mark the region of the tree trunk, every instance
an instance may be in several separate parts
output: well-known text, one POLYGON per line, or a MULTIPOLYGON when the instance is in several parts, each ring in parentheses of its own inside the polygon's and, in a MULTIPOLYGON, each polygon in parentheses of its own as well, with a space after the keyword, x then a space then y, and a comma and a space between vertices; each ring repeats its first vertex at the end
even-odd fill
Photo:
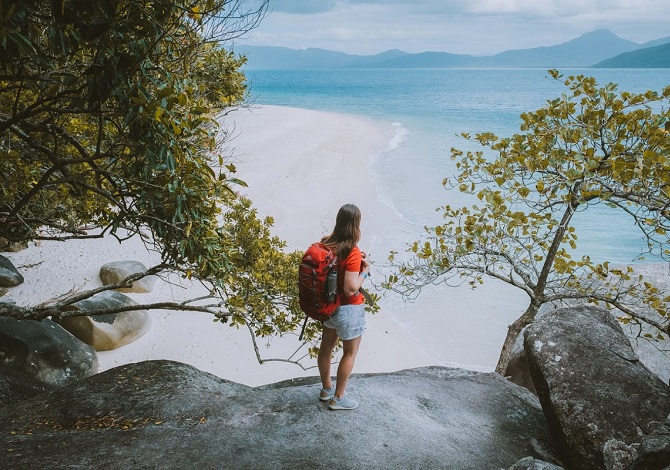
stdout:
MULTIPOLYGON (((576 210, 579 205, 578 198, 571 197, 563 215, 561 221, 554 234, 552 242, 547 252, 543 266, 538 277, 537 283, 533 288, 533 292, 531 296, 531 302, 522 316, 513 322, 508 328, 508 332, 504 342, 496 368, 496 372, 504 376, 511 357, 516 339, 524 327, 533 322, 538 311, 544 300, 544 294, 548 278, 552 271, 556 256, 564 236, 568 229, 570 221, 576 210)), ((578 181, 571 190, 572 195, 577 194, 582 183, 578 181)))
POLYGON ((519 335, 525 326, 529 325, 533 322, 539 308, 540 307, 531 303, 523 314, 508 327, 508 331, 502 348, 496 368, 496 372, 504 376, 511 357, 516 339, 519 335))

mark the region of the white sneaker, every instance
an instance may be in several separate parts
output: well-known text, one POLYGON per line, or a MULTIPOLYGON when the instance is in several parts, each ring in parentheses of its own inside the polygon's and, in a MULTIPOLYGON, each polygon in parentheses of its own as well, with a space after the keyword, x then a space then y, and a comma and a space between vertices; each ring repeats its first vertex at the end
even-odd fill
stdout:
POLYGON ((329 389, 324 389, 322 388, 320 392, 319 399, 320 401, 325 402, 331 400, 334 396, 335 392, 335 388, 334 386, 329 389))
POLYGON ((350 398, 345 395, 345 396, 341 398, 337 398, 333 396, 329 402, 328 405, 331 410, 350 410, 354 409, 358 406, 358 402, 355 400, 350 398))

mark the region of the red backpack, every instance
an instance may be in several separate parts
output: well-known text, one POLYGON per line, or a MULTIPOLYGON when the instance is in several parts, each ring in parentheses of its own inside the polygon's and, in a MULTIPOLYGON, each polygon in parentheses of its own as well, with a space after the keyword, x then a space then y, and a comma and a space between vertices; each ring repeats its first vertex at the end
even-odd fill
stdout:
POLYGON ((303 256, 298 275, 299 295, 299 305, 308 317, 320 321, 325 321, 331 316, 340 304, 340 300, 337 294, 337 256, 329 247, 321 243, 314 243, 308 248, 303 256))

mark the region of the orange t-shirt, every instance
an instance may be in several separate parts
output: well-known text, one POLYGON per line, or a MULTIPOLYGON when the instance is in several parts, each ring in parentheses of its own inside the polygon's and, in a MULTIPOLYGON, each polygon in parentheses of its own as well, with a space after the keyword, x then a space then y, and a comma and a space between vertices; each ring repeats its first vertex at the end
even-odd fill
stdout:
POLYGON ((364 298, 358 291, 352 296, 346 297, 343 290, 344 280, 344 275, 346 271, 354 272, 358 274, 361 272, 362 258, 360 250, 356 245, 351 251, 348 257, 344 260, 338 262, 338 292, 342 305, 356 305, 364 303, 364 298))

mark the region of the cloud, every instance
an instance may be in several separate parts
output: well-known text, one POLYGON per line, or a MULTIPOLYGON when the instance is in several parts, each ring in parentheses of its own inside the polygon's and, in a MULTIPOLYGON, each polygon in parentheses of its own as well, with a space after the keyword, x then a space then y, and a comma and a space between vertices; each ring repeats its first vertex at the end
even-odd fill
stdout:
POLYGON ((506 50, 559 44, 596 29, 608 29, 621 37, 640 43, 670 35, 670 0, 413 0, 271 0, 269 13, 258 28, 249 34, 245 44, 282 46, 298 49, 314 47, 361 54, 371 54, 397 48, 408 52, 437 51, 474 54, 496 53, 506 50))
MULTIPOLYGON (((307 14, 321 13, 358 6, 378 8, 382 10, 389 8, 417 14, 478 15, 517 14, 525 17, 568 16, 600 10, 634 8, 640 4, 645 4, 650 2, 641 0, 618 1, 614 0, 472 0, 466 1, 458 0, 309 0, 270 0, 271 11, 288 13, 307 14)), ((660 6, 664 1, 652 1, 660 6)))

